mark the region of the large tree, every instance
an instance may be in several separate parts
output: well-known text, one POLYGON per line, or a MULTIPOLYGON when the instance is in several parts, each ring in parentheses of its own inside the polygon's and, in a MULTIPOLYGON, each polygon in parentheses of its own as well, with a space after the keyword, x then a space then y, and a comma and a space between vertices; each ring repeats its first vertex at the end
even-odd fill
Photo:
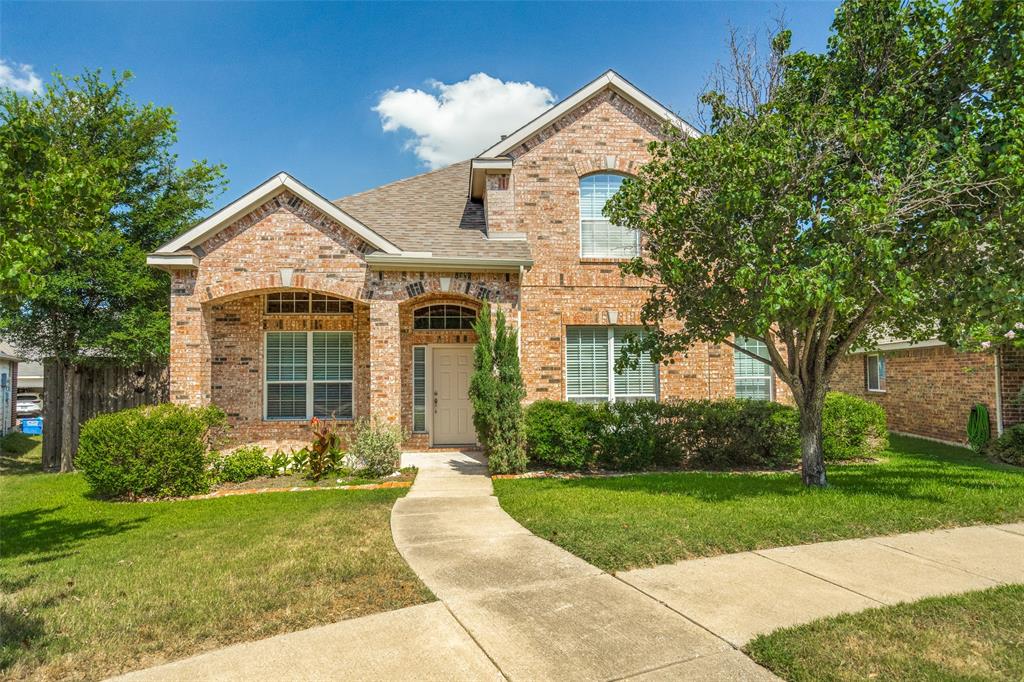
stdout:
POLYGON ((713 88, 703 96, 711 117, 708 134, 692 140, 677 134, 651 145, 653 160, 613 198, 606 210, 613 221, 639 229, 646 236, 644 253, 625 269, 655 282, 641 316, 653 332, 634 342, 661 358, 700 342, 724 342, 745 353, 733 340, 740 335, 765 342, 772 370, 790 389, 800 413, 803 482, 809 485, 826 485, 821 439, 821 408, 836 367, 853 348, 869 348, 884 336, 918 339, 940 335, 954 343, 987 324, 1005 330, 1020 318, 1024 281, 1021 197, 1024 175, 1024 4, 975 1, 947 3, 936 0, 847 0, 838 11, 824 53, 789 52, 790 33, 782 31, 771 42, 770 57, 756 65, 740 50, 725 73, 734 76, 732 91, 713 88), (664 320, 679 321, 665 331, 664 320))
POLYGON ((5 229, 24 236, 14 248, 6 243, 0 263, 16 276, 0 293, 0 334, 34 357, 56 359, 63 375, 64 399, 60 471, 72 470, 72 397, 80 365, 93 358, 108 358, 129 363, 168 355, 168 276, 146 267, 145 254, 187 229, 210 204, 210 198, 222 186, 222 168, 199 160, 182 169, 172 148, 176 140, 176 125, 171 108, 136 104, 124 90, 130 74, 117 75, 107 84, 96 71, 69 80, 57 75, 44 92, 26 98, 9 90, 0 93, 0 138, 3 142, 3 200, 5 229))

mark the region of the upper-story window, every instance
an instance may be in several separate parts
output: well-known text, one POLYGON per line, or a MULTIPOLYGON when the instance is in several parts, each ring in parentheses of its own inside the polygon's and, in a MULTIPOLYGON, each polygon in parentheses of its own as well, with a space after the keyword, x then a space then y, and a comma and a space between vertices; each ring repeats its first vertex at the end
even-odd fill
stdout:
POLYGON ((353 302, 332 296, 304 291, 287 291, 268 294, 266 301, 266 313, 271 314, 330 314, 353 313, 353 302))
POLYGON ((639 253, 640 240, 638 232, 629 228, 615 225, 602 215, 606 203, 621 187, 624 177, 620 175, 604 173, 586 176, 580 179, 581 257, 586 258, 607 258, 622 259, 636 257, 639 253))
POLYGON ((414 329, 421 330, 468 330, 472 329, 476 319, 476 313, 474 309, 463 306, 450 304, 438 304, 420 308, 414 311, 414 329))

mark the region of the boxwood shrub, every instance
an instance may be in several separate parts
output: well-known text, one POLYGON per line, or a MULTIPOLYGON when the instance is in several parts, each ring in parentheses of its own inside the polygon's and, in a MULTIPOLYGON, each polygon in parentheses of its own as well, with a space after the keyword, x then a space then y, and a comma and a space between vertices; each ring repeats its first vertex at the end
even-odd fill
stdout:
POLYGON ((254 445, 248 445, 237 448, 228 454, 213 458, 211 465, 211 474, 217 482, 231 482, 238 483, 261 477, 275 475, 277 470, 268 457, 264 448, 254 445))
POLYGON ((839 392, 829 392, 826 397, 823 409, 822 424, 823 454, 826 460, 840 460, 875 456, 888 447, 888 436, 886 415, 884 409, 878 404, 859 397, 839 392))
POLYGON ((1006 429, 1002 435, 988 444, 987 453, 993 458, 1002 462, 1019 466, 1024 466, 1024 424, 1019 424, 1006 429))
MULTIPOLYGON (((795 464, 800 457, 798 412, 790 406, 764 401, 731 399, 723 400, 696 400, 662 403, 643 401, 593 405, 540 400, 526 409, 527 453, 532 463, 551 468, 577 470, 600 469, 634 471, 655 468, 776 468, 795 464)), ((823 418, 823 448, 826 459, 836 460, 875 455, 888 446, 885 415, 881 407, 864 399, 833 392, 826 397, 823 418)))
POLYGON ((546 400, 540 400, 528 406, 524 414, 527 454, 530 461, 549 467, 559 469, 578 470, 591 468, 595 462, 595 437, 598 431, 598 415, 594 405, 546 400))
POLYGON ((225 414, 216 407, 193 408, 169 403, 156 406, 145 406, 97 416, 83 424, 75 463, 96 495, 108 498, 178 497, 208 492, 210 482, 207 467, 210 445, 225 421, 225 414))

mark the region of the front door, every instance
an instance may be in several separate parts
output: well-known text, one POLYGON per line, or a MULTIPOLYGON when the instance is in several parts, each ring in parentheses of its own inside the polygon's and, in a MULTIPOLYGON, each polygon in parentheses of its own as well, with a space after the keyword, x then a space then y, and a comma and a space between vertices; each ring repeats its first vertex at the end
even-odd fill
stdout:
POLYGON ((470 378, 473 370, 473 346, 463 347, 436 347, 432 349, 432 360, 433 372, 432 381, 434 405, 433 420, 433 445, 461 445, 474 444, 476 440, 475 431, 472 420, 472 409, 468 394, 470 378))

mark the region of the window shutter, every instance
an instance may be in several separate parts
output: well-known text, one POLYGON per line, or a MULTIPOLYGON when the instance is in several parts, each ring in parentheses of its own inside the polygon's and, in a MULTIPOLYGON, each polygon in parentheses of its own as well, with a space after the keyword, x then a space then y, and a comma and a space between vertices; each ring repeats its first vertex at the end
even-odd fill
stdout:
POLYGON ((426 377, 425 346, 413 347, 413 432, 426 432, 425 416, 426 408, 426 377))
POLYGON ((566 366, 567 398, 579 397, 608 396, 608 342, 607 329, 603 327, 569 327, 567 331, 566 350, 566 366))

